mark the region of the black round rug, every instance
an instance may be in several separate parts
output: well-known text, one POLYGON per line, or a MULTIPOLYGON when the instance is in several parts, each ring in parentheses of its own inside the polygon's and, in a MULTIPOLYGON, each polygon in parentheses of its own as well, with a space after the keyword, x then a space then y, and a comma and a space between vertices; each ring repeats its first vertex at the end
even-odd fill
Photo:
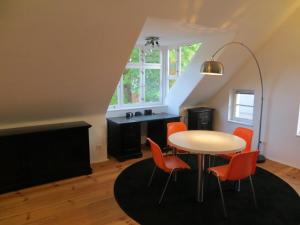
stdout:
POLYGON ((196 202, 196 194, 197 172, 195 169, 196 159, 194 156, 190 163, 194 169, 190 171, 185 171, 179 172, 177 182, 172 181, 170 182, 162 204, 157 205, 168 175, 158 170, 157 170, 154 178, 151 187, 147 187, 147 183, 152 171, 154 165, 152 159, 144 160, 134 164, 124 170, 118 177, 114 186, 114 192, 116 200, 122 209, 133 219, 143 225, 194 225, 198 224, 209 225, 270 225, 300 225, 300 200, 299 196, 288 184, 278 177, 258 167, 256 174, 253 178, 254 185, 257 197, 258 209, 255 208, 250 187, 249 181, 245 180, 241 182, 241 192, 235 192, 233 182, 223 182, 222 184, 225 202, 228 214, 228 218, 224 219, 222 208, 217 182, 215 177, 211 175, 206 176, 205 202, 203 204, 196 202))

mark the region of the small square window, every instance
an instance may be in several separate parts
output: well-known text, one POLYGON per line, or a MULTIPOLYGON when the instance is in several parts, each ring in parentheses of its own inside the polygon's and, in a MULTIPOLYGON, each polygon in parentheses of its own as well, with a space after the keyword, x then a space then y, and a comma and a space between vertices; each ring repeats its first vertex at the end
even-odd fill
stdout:
POLYGON ((229 106, 229 120, 237 122, 249 124, 253 124, 254 106, 254 91, 250 90, 234 90, 231 95, 230 97, 229 106))

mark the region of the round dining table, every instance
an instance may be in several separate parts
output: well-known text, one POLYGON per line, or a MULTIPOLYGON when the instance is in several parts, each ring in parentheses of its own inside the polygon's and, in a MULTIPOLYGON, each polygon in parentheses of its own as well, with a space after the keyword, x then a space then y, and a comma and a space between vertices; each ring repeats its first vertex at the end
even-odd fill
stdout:
POLYGON ((169 144, 173 147, 193 153, 198 155, 198 167, 197 190, 197 196, 196 198, 198 202, 203 202, 203 193, 205 164, 205 155, 215 155, 227 153, 231 153, 238 152, 242 150, 246 147, 246 143, 244 139, 234 135, 222 132, 215 131, 201 130, 189 130, 175 133, 169 136, 169 144))

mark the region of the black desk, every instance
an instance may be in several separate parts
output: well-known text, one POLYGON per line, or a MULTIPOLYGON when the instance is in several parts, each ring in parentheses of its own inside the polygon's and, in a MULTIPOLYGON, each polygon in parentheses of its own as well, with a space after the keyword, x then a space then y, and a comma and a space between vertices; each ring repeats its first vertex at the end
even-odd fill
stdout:
POLYGON ((162 148, 166 146, 167 132, 166 128, 166 124, 170 122, 178 121, 180 120, 180 116, 164 113, 160 113, 162 114, 158 114, 143 116, 136 116, 132 118, 128 119, 125 117, 119 117, 107 118, 107 135, 108 153, 116 158, 120 161, 126 160, 127 159, 140 157, 142 156, 141 147, 141 123, 147 123, 147 136, 159 144, 162 148))

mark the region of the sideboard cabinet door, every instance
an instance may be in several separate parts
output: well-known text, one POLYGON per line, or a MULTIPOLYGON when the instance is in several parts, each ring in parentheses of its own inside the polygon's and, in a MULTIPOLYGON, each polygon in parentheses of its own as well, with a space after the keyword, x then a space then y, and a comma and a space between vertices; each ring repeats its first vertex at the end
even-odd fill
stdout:
POLYGON ((0 137, 0 193, 2 193, 18 187, 23 187, 26 177, 26 172, 24 169, 24 138, 20 136, 14 137, 0 137))

